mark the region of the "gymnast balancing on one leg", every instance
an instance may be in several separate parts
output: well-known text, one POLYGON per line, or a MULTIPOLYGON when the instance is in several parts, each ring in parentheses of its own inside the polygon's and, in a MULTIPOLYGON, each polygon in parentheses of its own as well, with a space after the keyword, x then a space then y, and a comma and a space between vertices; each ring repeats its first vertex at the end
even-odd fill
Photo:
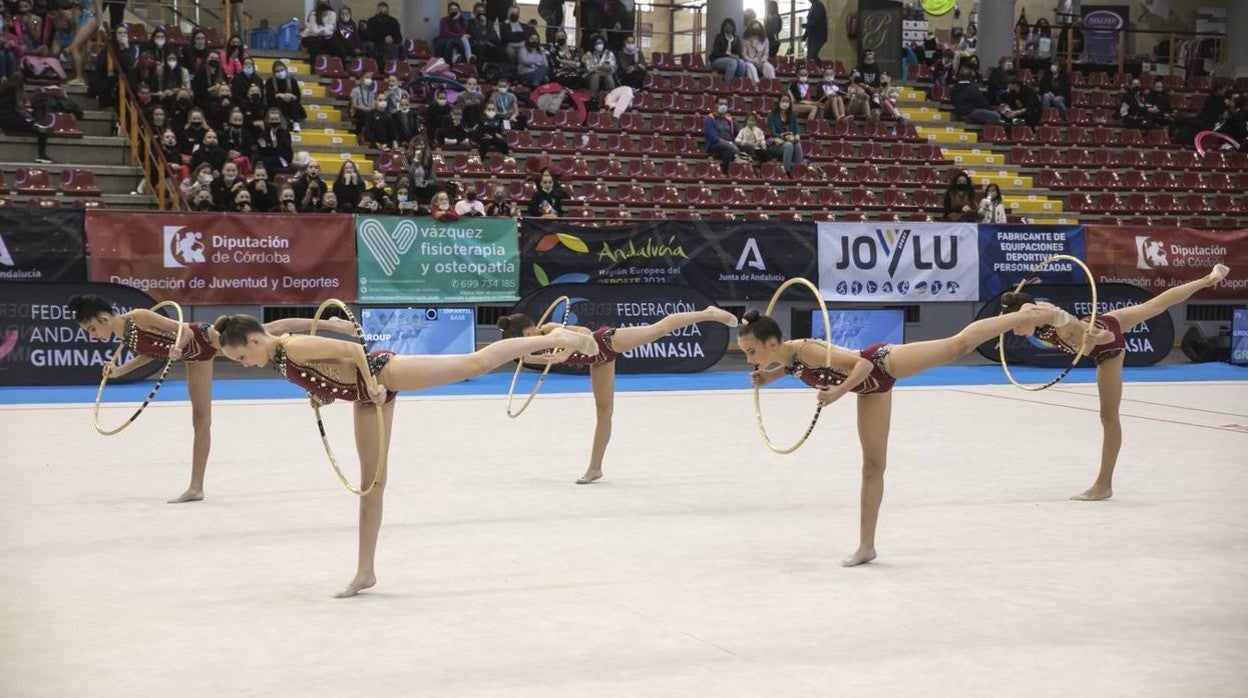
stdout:
MULTIPOLYGON (((709 307, 700 311, 675 313, 649 325, 617 328, 603 327, 592 331, 586 327, 570 326, 566 329, 592 336, 598 347, 597 356, 588 356, 582 353, 562 352, 546 355, 532 355, 524 358, 525 362, 544 365, 548 363, 589 366, 592 390, 596 407, 596 422, 588 469, 576 484, 588 484, 601 478, 604 454, 611 436, 615 390, 616 356, 657 341, 668 334, 697 323, 711 321, 734 327, 738 322, 734 315, 720 308, 709 307)), ((498 324, 505 338, 537 335, 550 332, 562 326, 556 323, 549 323, 538 329, 530 318, 522 313, 501 317, 498 324)))
MULTIPOLYGON (((767 385, 787 373, 818 390, 818 403, 826 405, 850 392, 857 393, 857 423, 863 458, 859 548, 841 563, 845 566, 855 566, 876 559, 875 534, 883 493, 891 410, 891 388, 896 381, 951 362, 974 351, 979 345, 1018 325, 1023 317, 1036 324, 1065 324, 1070 318, 1063 310, 1030 304, 1020 309, 1022 317, 1017 319, 1000 316, 976 321, 955 335, 943 339, 895 345, 875 344, 857 352, 833 346, 831 365, 827 365, 827 342, 810 339, 784 341, 780 327, 773 318, 751 311, 746 313, 739 331, 738 343, 747 361, 757 369, 750 374, 753 385, 767 385)), ((1091 341, 1108 340, 1109 333, 1093 334, 1091 341)))
MULTIPOLYGON (((193 439, 191 481, 186 491, 168 503, 199 501, 204 498, 203 486, 211 442, 211 423, 213 360, 220 348, 216 331, 204 323, 186 323, 182 335, 182 346, 174 348, 173 342, 177 332, 177 321, 146 309, 138 309, 118 315, 107 300, 97 295, 86 294, 72 296, 67 303, 80 326, 93 338, 107 341, 116 335, 136 357, 118 367, 108 364, 103 367, 104 375, 114 378, 121 377, 154 360, 163 360, 172 356, 185 362, 188 392, 192 408, 193 439)), ((266 328, 275 333, 307 332, 312 324, 309 319, 291 318, 267 323, 266 328)), ((348 334, 354 333, 353 324, 336 318, 326 321, 325 328, 332 332, 348 334)))
MULTIPOLYGON (((1226 265, 1218 264, 1205 277, 1167 290, 1144 303, 1115 310, 1097 317, 1097 325, 1112 334, 1112 338, 1096 345, 1088 354, 1095 361, 1103 438, 1100 467, 1096 480, 1090 488, 1071 499, 1085 501, 1108 500, 1112 495, 1112 478, 1122 441, 1122 431, 1119 412, 1123 387, 1122 373, 1126 350, 1123 332, 1160 314, 1185 301, 1201 289, 1218 284, 1230 270, 1226 265)), ((1001 299, 1002 312, 1019 319, 1011 330, 1021 336, 1034 335, 1038 338, 1056 345, 1070 354, 1078 352, 1081 340, 1078 322, 1059 326, 1034 322, 1035 316, 1026 313, 1021 317, 1013 314, 1032 303, 1032 296, 1024 292, 1006 292, 1001 299)))
POLYGON ((223 355, 246 366, 259 367, 271 364, 282 377, 305 389, 322 404, 338 398, 354 402, 355 435, 363 482, 376 482, 372 489, 360 497, 358 562, 355 576, 339 597, 348 597, 375 585, 374 559, 383 510, 383 497, 388 469, 378 477, 377 470, 388 454, 377 450, 378 414, 372 403, 383 405, 384 449, 388 451, 393 417, 394 399, 398 391, 415 391, 476 377, 533 352, 564 349, 594 356, 599 349, 591 336, 563 330, 532 337, 500 340, 471 354, 435 356, 398 355, 388 351, 375 351, 366 355, 360 343, 313 336, 273 336, 254 318, 240 314, 220 317, 213 325, 220 334, 223 355))

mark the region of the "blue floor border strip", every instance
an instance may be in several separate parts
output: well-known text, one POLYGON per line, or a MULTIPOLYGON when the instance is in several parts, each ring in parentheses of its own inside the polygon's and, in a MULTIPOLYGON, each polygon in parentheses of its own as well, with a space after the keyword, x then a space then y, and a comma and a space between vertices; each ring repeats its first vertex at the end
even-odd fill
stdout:
MULTIPOLYGON (((708 371, 696 374, 649 374, 617 376, 617 390, 622 392, 748 389, 748 374, 743 371, 708 371)), ((1219 363, 1173 364, 1124 369, 1124 381, 1138 382, 1248 381, 1248 368, 1219 363)), ((998 385, 1008 383, 998 365, 950 366, 937 368, 899 382, 900 387, 922 387, 964 385, 998 385)), ((96 386, 24 386, 0 388, 0 405, 92 403, 95 398, 96 386)), ((303 398, 304 392, 281 379, 227 379, 217 381, 212 389, 214 400, 247 400, 303 398)), ((498 372, 465 382, 422 391, 419 395, 444 396, 506 395, 512 373, 498 372)), ((589 393, 590 385, 587 377, 551 374, 541 390, 547 394, 589 393)), ((109 386, 105 392, 105 402, 140 402, 150 389, 149 381, 132 384, 109 386)), ((1043 383, 1055 376, 1061 369, 1013 368, 1017 380, 1026 383, 1043 383)), ((156 398, 160 401, 188 401, 185 381, 168 380, 156 398)), ((1095 383, 1094 369, 1078 369, 1064 380, 1067 384, 1095 383)), ((526 393, 531 389, 534 374, 522 378, 517 390, 526 393)), ((803 387, 791 378, 774 384, 782 389, 803 387)))

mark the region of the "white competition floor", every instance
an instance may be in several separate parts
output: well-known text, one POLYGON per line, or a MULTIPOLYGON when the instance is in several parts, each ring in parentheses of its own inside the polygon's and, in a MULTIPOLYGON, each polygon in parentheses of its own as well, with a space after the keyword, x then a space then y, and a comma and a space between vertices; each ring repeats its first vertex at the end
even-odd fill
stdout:
MULTIPOLYGON (((158 402, 122 435, 105 439, 91 430, 89 405, 0 406, 0 696, 29 696, 457 696, 1124 696, 1195 697, 1248 695, 1248 383, 1128 384, 1123 406, 1125 438, 1113 500, 1097 504, 1066 500, 1092 483, 1101 444, 1094 385, 1072 385, 1034 394, 999 386, 897 389, 878 562, 850 570, 838 564, 857 542, 859 459, 850 398, 828 409, 810 442, 793 456, 771 455, 758 440, 748 392, 619 394, 605 481, 588 487, 571 484, 584 470, 594 409, 589 395, 542 396, 519 421, 504 417, 502 397, 407 398, 400 400, 375 589, 349 601, 331 599, 355 571, 356 501, 337 484, 320 447, 310 409, 302 401, 225 401, 214 406, 214 445, 204 503, 167 505, 189 479, 189 406, 158 402)), ((769 393, 769 421, 785 440, 810 419, 810 392, 769 393)), ((335 407, 331 427, 340 453, 350 454, 349 408, 335 407)), ((113 421, 133 407, 109 407, 113 421)))

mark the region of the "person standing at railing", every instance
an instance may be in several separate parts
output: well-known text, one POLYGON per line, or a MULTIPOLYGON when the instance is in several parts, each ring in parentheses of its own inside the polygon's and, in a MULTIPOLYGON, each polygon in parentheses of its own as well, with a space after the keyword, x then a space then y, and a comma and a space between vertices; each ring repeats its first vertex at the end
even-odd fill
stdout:
POLYGON ((807 58, 812 60, 819 61, 821 51, 828 38, 828 21, 826 9, 821 0, 812 0, 808 12, 802 36, 807 45, 807 58))
POLYGON ((86 44, 94 35, 99 26, 100 0, 73 0, 77 19, 76 28, 71 41, 67 49, 71 56, 76 76, 65 84, 71 86, 85 86, 84 69, 86 60, 85 51, 86 44))
POLYGON ((100 51, 94 65, 92 85, 88 92, 88 97, 95 97, 100 108, 110 110, 115 106, 119 79, 132 71, 139 59, 139 47, 130 45, 127 27, 121 26, 114 31, 114 37, 111 43, 112 52, 115 57, 115 64, 108 51, 100 51))

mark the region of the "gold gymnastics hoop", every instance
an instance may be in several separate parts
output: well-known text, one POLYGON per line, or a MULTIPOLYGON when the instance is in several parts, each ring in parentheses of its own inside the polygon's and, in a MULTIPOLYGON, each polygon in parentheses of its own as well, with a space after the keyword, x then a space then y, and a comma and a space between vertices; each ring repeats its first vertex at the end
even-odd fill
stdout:
MULTIPOLYGON (((110 378, 106 373, 102 378, 98 388, 93 410, 93 424, 96 431, 102 435, 109 436, 117 434, 133 424, 155 396, 166 378, 176 358, 170 355, 150 392, 141 405, 129 418, 119 426, 110 430, 102 427, 99 418, 100 405, 104 388, 110 378)), ((184 316, 180 305, 173 301, 164 301, 157 304, 150 309, 154 312, 164 307, 172 307, 176 313, 176 321, 178 325, 172 347, 177 347, 181 344, 181 340, 184 328, 184 316)), ((105 366, 118 366, 118 361, 125 346, 124 336, 105 366)))
MULTIPOLYGON (((1097 287, 1093 274, 1083 261, 1073 256, 1060 254, 1052 256, 1036 265, 1029 271, 1028 276, 1033 275, 1058 260, 1065 260, 1073 262, 1083 270, 1090 286, 1092 310, 1087 322, 1088 328, 1070 366, 1056 377, 1043 385, 1033 386, 1024 385, 1015 379, 1008 365, 1005 355, 1005 333, 1001 334, 998 339, 998 351, 1000 363, 1007 378, 1014 386, 1027 391, 1037 392, 1048 388, 1062 381, 1076 366, 1082 357, 1087 353, 1090 335, 1095 328, 1098 304, 1097 287)), ((1020 292, 1028 282, 1029 278, 1024 278, 1015 286, 1014 293, 1020 292)))
MULTIPOLYGON (((367 496, 384 477, 387 462, 386 441, 386 425, 381 404, 373 403, 378 421, 378 460, 373 481, 365 488, 357 487, 346 477, 337 461, 327 437, 320 409, 320 402, 309 393, 310 402, 315 412, 318 430, 326 453, 333 469, 339 480, 348 491, 358 496, 367 496)), ((321 304, 314 315, 309 331, 309 336, 316 336, 317 326, 326 310, 334 306, 342 311, 355 328, 359 342, 367 354, 366 339, 362 328, 347 305, 340 300, 331 298, 321 304)))
MULTIPOLYGON (((512 407, 515 388, 520 374, 525 365, 522 358, 518 362, 510 384, 506 409, 507 415, 513 419, 519 417, 527 408, 535 397, 555 362, 548 362, 539 377, 533 389, 519 409, 513 412, 512 407)), ((560 327, 566 328, 570 312, 570 300, 568 296, 560 296, 551 303, 534 326, 539 330, 551 315, 560 302, 567 303, 560 327)))
MULTIPOLYGON (((824 406, 817 403, 814 414, 808 427, 796 443, 787 447, 781 447, 774 444, 768 435, 764 423, 762 412, 760 386, 754 385, 754 406, 757 425, 760 434, 767 447, 777 454, 788 454, 794 452, 803 445, 813 431, 824 406)), ((806 278, 796 277, 784 282, 773 295, 764 314, 770 316, 784 291, 794 285, 802 285, 811 291, 820 308, 824 321, 824 327, 829 339, 825 342, 826 348, 826 364, 830 366, 832 361, 831 326, 827 307, 817 287, 806 278)))

